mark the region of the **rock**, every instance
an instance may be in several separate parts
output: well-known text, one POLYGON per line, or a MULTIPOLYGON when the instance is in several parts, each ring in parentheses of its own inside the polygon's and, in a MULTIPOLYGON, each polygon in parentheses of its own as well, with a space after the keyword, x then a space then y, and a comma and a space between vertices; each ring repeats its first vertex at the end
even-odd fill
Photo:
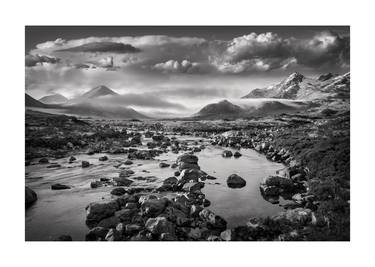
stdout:
POLYGON ((115 212, 115 216, 122 222, 127 222, 127 223, 131 222, 132 218, 137 212, 137 210, 135 209, 123 209, 115 212))
POLYGON ((108 157, 106 156, 101 156, 103 157, 99 157, 99 161, 107 161, 108 159, 108 157))
POLYGON ((76 159, 74 156, 73 157, 72 155, 69 159, 69 163, 71 163, 77 160, 76 159))
MULTIPOLYGON (((172 163, 171 165, 171 169, 172 167, 173 169, 179 166, 178 165, 177 163, 172 163)), ((178 175, 177 174, 177 176, 178 176, 178 175)))
POLYGON ((134 182, 134 181, 131 180, 124 177, 117 177, 112 179, 114 180, 116 186, 128 186, 134 182))
POLYGON ((61 165, 56 163, 53 163, 48 166, 46 167, 49 168, 57 168, 61 167, 61 165))
POLYGON ((227 223, 224 219, 219 216, 215 214, 211 211, 207 209, 203 209, 199 214, 199 216, 202 220, 206 222, 208 227, 211 228, 215 229, 224 230, 226 229, 227 223))
POLYGON ((165 208, 168 201, 166 198, 161 198, 159 199, 152 199, 146 200, 141 206, 141 210, 143 215, 150 216, 154 217, 157 216, 163 212, 165 208))
POLYGON ((97 241, 104 240, 109 230, 105 228, 101 227, 96 227, 92 229, 91 229, 88 234, 86 234, 85 240, 88 241, 97 241))
POLYGON ((59 190, 70 189, 71 187, 69 186, 57 183, 52 185, 51 184, 51 189, 54 190, 59 190))
POLYGON ((285 211, 280 213, 280 214, 273 217, 273 219, 277 221, 278 220, 284 219, 296 224, 301 225, 306 225, 311 222, 313 217, 312 218, 313 213, 310 209, 302 208, 297 208, 295 209, 289 209, 285 211))
POLYGON ((184 154, 180 156, 176 159, 177 164, 181 162, 185 163, 196 164, 198 163, 198 157, 194 155, 190 154, 184 154))
POLYGON ((69 235, 60 235, 59 237, 54 240, 56 241, 73 241, 72 237, 69 235))
POLYGON ((86 221, 89 224, 98 222, 105 218, 112 217, 119 208, 119 204, 114 200, 111 201, 101 203, 99 202, 90 203, 86 209, 87 214, 86 221))
POLYGON ((102 182, 98 181, 93 181, 90 183, 90 187, 94 189, 94 188, 98 188, 98 187, 102 186, 102 182))
POLYGON ((121 234, 115 229, 111 228, 108 232, 106 236, 105 235, 105 240, 108 241, 120 241, 121 239, 121 234))
POLYGON ((126 192, 126 190, 124 188, 120 187, 118 188, 114 188, 110 193, 113 195, 120 196, 125 194, 126 192))
POLYGON ((125 226, 125 233, 128 234, 134 234, 135 232, 139 232, 142 228, 142 227, 136 224, 129 224, 125 226))
POLYGON ((168 178, 163 181, 163 185, 174 185, 178 183, 178 179, 175 177, 170 177, 168 178))
POLYGON ((116 229, 117 232, 121 235, 123 235, 125 232, 125 227, 126 227, 124 223, 118 223, 115 229, 116 229))
POLYGON ((200 169, 199 165, 195 164, 187 163, 182 163, 184 162, 180 163, 179 168, 180 171, 187 169, 195 169, 200 170, 200 169))
POLYGON ((228 229, 226 230, 222 232, 221 231, 220 237, 222 240, 227 241, 232 241, 233 239, 232 240, 233 236, 233 233, 231 229, 228 229))
POLYGON ((246 181, 238 175, 236 174, 231 174, 227 179, 227 183, 228 187, 233 188, 241 188, 245 186, 246 185, 246 181))
POLYGON ((233 153, 229 150, 224 150, 222 154, 223 157, 232 157, 233 155, 233 153))
POLYGON ((133 163, 133 161, 132 161, 128 159, 129 160, 127 160, 123 163, 126 165, 132 165, 133 163))
POLYGON ((204 174, 200 171, 196 169, 185 169, 181 172, 179 182, 185 183, 188 182, 198 182, 199 177, 203 175, 204 174))
POLYGON ((205 178, 206 179, 210 180, 214 180, 217 179, 217 178, 210 175, 206 175, 205 178))
POLYGON ((194 240, 199 240, 201 238, 202 234, 200 229, 198 228, 191 228, 187 235, 189 239, 190 238, 194 240))
POLYGON ((190 209, 190 216, 193 217, 198 217, 200 212, 204 209, 201 206, 197 205, 192 205, 190 209))
POLYGON ((160 168, 165 168, 170 166, 171 165, 164 162, 160 162, 159 165, 160 168))
POLYGON ((86 168, 90 166, 90 163, 87 161, 82 161, 82 168, 86 168))
POLYGON ((37 194, 33 190, 28 187, 25 187, 25 205, 26 207, 30 207, 35 201, 36 203, 37 198, 37 194))
POLYGON ((120 222, 120 220, 119 218, 115 216, 111 216, 111 217, 106 218, 100 221, 97 226, 100 227, 109 228, 107 229, 111 228, 115 228, 120 222))
POLYGON ((156 235, 160 235, 164 233, 169 234, 173 236, 175 236, 175 229, 174 225, 170 222, 164 217, 157 217, 155 218, 149 218, 146 223, 145 226, 150 232, 156 235))
POLYGON ((204 199, 203 202, 203 206, 206 207, 210 206, 211 204, 211 203, 208 199, 204 199))
POLYGON ((42 158, 38 161, 40 162, 38 163, 45 164, 49 163, 49 160, 46 158, 42 158))
POLYGON ((241 157, 243 155, 239 152, 237 151, 234 153, 234 157, 237 158, 241 157))
POLYGON ((125 208, 126 209, 137 209, 138 207, 137 203, 136 203, 128 202, 130 203, 126 203, 125 208))
POLYGON ((189 182, 184 184, 182 190, 186 192, 191 192, 200 191, 200 189, 204 187, 204 183, 202 182, 189 182))
POLYGON ((160 241, 176 241, 177 239, 175 235, 170 233, 162 233, 160 236, 160 241))

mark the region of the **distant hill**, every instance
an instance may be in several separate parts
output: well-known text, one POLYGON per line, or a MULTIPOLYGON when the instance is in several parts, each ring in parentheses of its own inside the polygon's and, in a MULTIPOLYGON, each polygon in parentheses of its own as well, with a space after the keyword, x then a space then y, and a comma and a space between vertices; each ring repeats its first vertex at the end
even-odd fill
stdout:
POLYGON ((25 106, 27 107, 31 107, 46 108, 49 106, 45 104, 44 104, 41 102, 35 99, 29 95, 25 93, 25 106))
POLYGON ((104 96, 111 95, 118 95, 118 94, 109 88, 103 85, 101 85, 92 89, 85 93, 81 96, 79 98, 87 99, 91 99, 104 96))
POLYGON ((60 94, 55 94, 51 95, 45 96, 39 99, 39 101, 45 104, 60 104, 65 103, 69 100, 67 98, 60 94))
POLYGON ((279 83, 260 89, 258 88, 253 90, 248 94, 242 97, 242 99, 257 98, 270 98, 302 100, 309 100, 333 98, 348 97, 350 90, 350 72, 343 75, 335 75, 331 73, 322 75, 316 79, 306 77, 298 72, 295 72, 279 83))
POLYGON ((305 109, 309 106, 302 101, 280 100, 262 100, 256 101, 244 99, 239 100, 235 100, 234 103, 224 100, 217 103, 209 104, 204 107, 197 113, 192 116, 192 118, 197 119, 215 120, 220 119, 229 119, 246 118, 264 116, 273 115, 288 112, 297 112, 300 110, 305 109))

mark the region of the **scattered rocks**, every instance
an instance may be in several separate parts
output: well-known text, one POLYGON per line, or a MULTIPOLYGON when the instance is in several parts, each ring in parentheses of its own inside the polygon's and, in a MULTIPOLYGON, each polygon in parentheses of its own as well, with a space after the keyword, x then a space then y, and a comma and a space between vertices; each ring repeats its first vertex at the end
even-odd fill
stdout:
POLYGON ((227 179, 227 183, 228 187, 233 188, 241 188, 245 186, 246 186, 246 182, 243 178, 236 174, 231 174, 227 179))

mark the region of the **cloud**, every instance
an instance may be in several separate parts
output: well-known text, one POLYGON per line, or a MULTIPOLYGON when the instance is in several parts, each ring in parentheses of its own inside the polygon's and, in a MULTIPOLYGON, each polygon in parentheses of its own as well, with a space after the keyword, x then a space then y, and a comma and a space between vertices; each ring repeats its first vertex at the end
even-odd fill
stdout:
POLYGON ((60 60, 59 58, 46 56, 44 55, 26 55, 25 58, 25 66, 28 67, 32 67, 38 65, 43 65, 43 63, 48 63, 55 64, 59 62, 60 60))
POLYGON ((179 61, 175 60, 169 60, 167 61, 162 63, 158 63, 153 66, 152 69, 159 70, 165 73, 187 73, 191 74, 196 73, 206 73, 210 71, 211 67, 207 64, 200 63, 196 62, 191 62, 187 60, 182 60, 181 63, 179 61))
POLYGON ((136 53, 141 51, 141 50, 129 44, 120 43, 114 42, 91 42, 93 43, 89 43, 78 46, 73 47, 64 49, 55 50, 55 52, 88 52, 93 53, 97 52, 104 53, 136 53))
POLYGON ((335 68, 348 67, 350 63, 350 42, 349 37, 342 37, 334 32, 324 31, 317 34, 309 38, 302 39, 298 39, 291 37, 287 38, 283 38, 276 34, 270 32, 258 34, 254 33, 235 38, 226 44, 226 49, 220 54, 210 57, 210 61, 220 72, 227 73, 257 72, 268 71, 276 69, 284 70, 289 68, 298 66, 312 68, 318 68, 324 66, 335 68))

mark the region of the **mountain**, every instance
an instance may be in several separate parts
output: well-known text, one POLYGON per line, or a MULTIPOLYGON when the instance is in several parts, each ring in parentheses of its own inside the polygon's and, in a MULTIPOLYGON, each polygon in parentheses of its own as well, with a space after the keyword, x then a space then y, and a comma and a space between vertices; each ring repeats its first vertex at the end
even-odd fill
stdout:
POLYGON ((45 104, 62 104, 67 102, 68 100, 67 98, 60 94, 55 94, 51 95, 45 96, 39 99, 39 101, 45 104))
POLYGON ((85 116, 90 116, 102 118, 117 119, 145 119, 150 118, 133 109, 119 106, 114 106, 102 105, 97 101, 89 101, 87 102, 81 102, 76 104, 66 105, 65 104, 64 108, 68 113, 76 115, 85 116))
POLYGON ((25 93, 25 106, 27 107, 31 107, 46 108, 49 106, 47 105, 46 105, 39 101, 35 99, 29 95, 25 93))
POLYGON ((306 77, 298 72, 295 72, 281 82, 262 89, 254 89, 248 94, 242 97, 242 99, 257 98, 270 98, 302 100, 310 100, 334 98, 338 98, 342 97, 344 92, 348 94, 350 90, 350 72, 343 75, 334 75, 331 73, 325 74, 316 79, 306 77))
POLYGON ((226 119, 249 118, 253 117, 273 115, 283 113, 290 112, 294 113, 307 108, 308 104, 303 101, 285 100, 266 100, 239 99, 235 100, 232 100, 234 103, 224 100, 217 103, 209 104, 204 107, 197 113, 192 116, 195 119, 215 120, 220 119, 226 119))
POLYGON ((223 101, 216 103, 210 104, 202 108, 196 115, 199 116, 203 115, 204 116, 214 114, 214 115, 227 114, 238 114, 242 112, 242 108, 238 106, 233 104, 227 100, 223 100, 223 101))
POLYGON ((117 93, 107 87, 103 85, 100 85, 83 94, 80 98, 87 99, 91 99, 104 96, 111 95, 118 95, 117 93))

